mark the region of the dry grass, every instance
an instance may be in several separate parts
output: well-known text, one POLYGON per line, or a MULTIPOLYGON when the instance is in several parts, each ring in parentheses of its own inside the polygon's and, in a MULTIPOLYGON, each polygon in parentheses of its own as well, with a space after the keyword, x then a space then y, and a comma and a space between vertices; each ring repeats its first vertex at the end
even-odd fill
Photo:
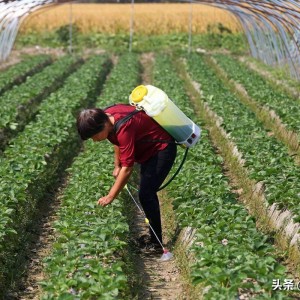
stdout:
MULTIPOLYGON (((63 25, 69 24, 70 20, 70 9, 72 6, 72 19, 83 33, 93 32, 112 33, 117 33, 128 32, 130 27, 131 4, 71 4, 63 4, 65 5, 52 6, 34 13, 25 20, 21 28, 21 33, 50 31, 54 30, 63 25)), ((190 4, 134 4, 134 29, 135 33, 144 34, 161 34, 187 32, 189 28, 189 23, 191 7, 190 4)), ((202 33, 207 31, 207 27, 220 22, 234 33, 241 30, 234 16, 224 10, 205 5, 197 4, 193 4, 192 9, 193 13, 192 24, 193 33, 202 33)))

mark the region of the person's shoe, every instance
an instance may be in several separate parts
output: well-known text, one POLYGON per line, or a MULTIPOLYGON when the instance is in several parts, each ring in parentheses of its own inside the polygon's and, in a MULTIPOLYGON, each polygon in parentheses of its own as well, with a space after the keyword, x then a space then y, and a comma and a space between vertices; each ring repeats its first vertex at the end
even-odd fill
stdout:
POLYGON ((153 238, 148 235, 144 234, 146 235, 143 235, 137 239, 139 247, 146 250, 156 251, 158 250, 162 250, 162 248, 160 244, 159 243, 156 238, 153 238))
POLYGON ((149 241, 149 242, 146 247, 148 249, 146 250, 157 251, 162 251, 162 247, 161 245, 155 237, 151 237, 149 241))
POLYGON ((160 244, 158 243, 150 243, 146 245, 143 249, 144 250, 148 251, 146 252, 158 253, 162 253, 163 251, 163 250, 160 244))

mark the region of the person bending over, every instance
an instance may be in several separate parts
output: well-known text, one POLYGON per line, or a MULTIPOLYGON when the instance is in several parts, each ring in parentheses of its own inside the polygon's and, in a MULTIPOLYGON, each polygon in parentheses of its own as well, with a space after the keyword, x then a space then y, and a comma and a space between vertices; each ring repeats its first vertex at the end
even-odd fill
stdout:
MULTIPOLYGON (((98 200, 98 205, 105 206, 112 202, 118 195, 128 181, 133 169, 134 163, 140 164, 139 200, 150 223, 162 243, 162 231, 159 200, 157 194, 159 188, 167 176, 174 162, 176 155, 176 145, 173 137, 168 134, 164 129, 143 111, 136 111, 135 107, 123 104, 115 104, 105 109, 95 108, 82 110, 77 117, 77 128, 80 136, 84 141, 90 138, 95 142, 102 141, 108 139, 114 146, 114 166, 113 174, 115 181, 107 194, 98 200)), ((160 245, 150 229, 150 238, 147 242, 154 245, 160 245)))

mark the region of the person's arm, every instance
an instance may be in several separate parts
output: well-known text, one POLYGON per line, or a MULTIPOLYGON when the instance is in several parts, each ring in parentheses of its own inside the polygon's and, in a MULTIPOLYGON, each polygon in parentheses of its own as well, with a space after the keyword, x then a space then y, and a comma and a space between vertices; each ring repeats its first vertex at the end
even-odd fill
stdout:
POLYGON ((134 127, 130 126, 128 122, 127 126, 123 126, 120 130, 118 135, 119 147, 115 146, 114 151, 115 166, 114 175, 116 179, 108 194, 104 197, 103 197, 98 200, 98 204, 105 206, 110 203, 115 199, 126 184, 132 172, 134 163, 135 143, 135 131, 134 127), (116 164, 120 166, 120 169, 116 168, 116 164))
POLYGON ((113 175, 116 179, 117 177, 118 176, 121 169, 120 156, 120 148, 118 146, 114 145, 114 166, 113 175))
POLYGON ((114 184, 111 188, 107 196, 102 197, 98 200, 98 204, 102 205, 100 206, 105 206, 112 202, 118 195, 120 192, 124 187, 128 181, 129 178, 132 172, 133 167, 121 167, 119 174, 116 179, 115 183, 114 184))

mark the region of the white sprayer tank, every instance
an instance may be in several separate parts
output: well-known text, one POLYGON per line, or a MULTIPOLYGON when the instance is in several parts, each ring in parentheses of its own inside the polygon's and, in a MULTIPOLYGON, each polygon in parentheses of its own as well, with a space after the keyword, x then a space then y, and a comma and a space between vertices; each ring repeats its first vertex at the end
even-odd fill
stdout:
POLYGON ((129 97, 129 101, 131 105, 136 106, 137 109, 142 109, 170 134, 178 143, 186 146, 187 147, 193 147, 200 138, 201 131, 199 127, 191 120, 170 100, 165 92, 158 88, 151 85, 140 85, 134 89, 129 97))

